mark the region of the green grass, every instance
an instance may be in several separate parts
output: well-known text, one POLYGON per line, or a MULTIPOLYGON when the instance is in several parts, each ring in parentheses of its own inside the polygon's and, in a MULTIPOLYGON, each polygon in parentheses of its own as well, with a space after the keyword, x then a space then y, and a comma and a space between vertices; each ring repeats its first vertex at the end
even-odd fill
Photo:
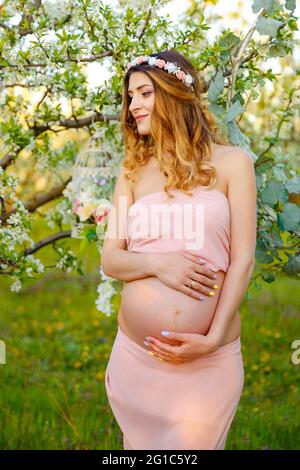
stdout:
POLYGON ((268 286, 258 295, 246 303, 244 302, 241 309, 242 327, 241 341, 245 372, 245 384, 239 407, 227 440, 227 449, 300 449, 300 410, 299 403, 300 381, 300 365, 293 364, 291 357, 295 350, 290 346, 296 338, 300 341, 300 328, 299 281, 285 278, 281 278, 268 286))
MULTIPOLYGON (((117 311, 109 318, 96 309, 95 302, 97 295, 96 289, 99 279, 97 268, 98 261, 95 250, 89 257, 86 267, 88 272, 84 278, 55 271, 48 273, 41 279, 28 282, 19 295, 9 291, 7 279, 1 279, 0 289, 1 303, 0 338, 6 342, 6 365, 0 366, 1 379, 0 414, 1 427, 0 449, 122 449, 122 435, 110 408, 105 391, 104 374, 117 327, 117 311)), ((299 305, 297 294, 299 283, 295 280, 283 278, 265 288, 241 307, 242 329, 242 348, 245 370, 245 384, 239 407, 228 436, 226 449, 300 449, 300 410, 299 403, 300 381, 300 365, 291 364, 292 341, 300 338, 299 305)))

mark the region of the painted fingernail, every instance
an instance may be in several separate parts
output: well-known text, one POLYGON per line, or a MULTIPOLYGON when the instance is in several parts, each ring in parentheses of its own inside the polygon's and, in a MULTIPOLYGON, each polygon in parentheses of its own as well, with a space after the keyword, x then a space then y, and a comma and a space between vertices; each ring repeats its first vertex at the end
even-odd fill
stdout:
POLYGON ((218 277, 215 275, 213 275, 213 279, 216 279, 218 277))
POLYGON ((161 335, 166 336, 170 335, 169 334, 169 332, 167 331, 163 331, 162 330, 161 335))
POLYGON ((213 286, 213 289, 218 289, 219 286, 216 284, 213 286))
POLYGON ((150 351, 148 351, 148 354, 152 356, 154 356, 154 353, 150 351))
POLYGON ((200 295, 199 300, 204 300, 204 298, 205 297, 201 296, 200 295))
POLYGON ((215 292, 211 291, 209 292, 209 296, 214 296, 215 294, 215 292))
POLYGON ((146 341, 144 341, 144 344, 147 346, 149 346, 150 343, 146 341))

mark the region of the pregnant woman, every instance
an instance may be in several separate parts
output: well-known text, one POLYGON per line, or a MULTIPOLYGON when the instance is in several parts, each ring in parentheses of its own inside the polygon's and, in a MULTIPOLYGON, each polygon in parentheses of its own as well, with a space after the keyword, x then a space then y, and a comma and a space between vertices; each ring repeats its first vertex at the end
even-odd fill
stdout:
POLYGON ((105 373, 105 385, 110 406, 123 434, 123 449, 207 449, 224 449, 228 432, 238 406, 244 383, 244 371, 241 351, 239 306, 244 297, 254 267, 256 238, 256 185, 254 167, 251 157, 242 149, 232 145, 222 136, 204 101, 202 84, 191 62, 173 49, 146 56, 140 56, 129 63, 125 78, 121 124, 127 152, 117 179, 100 263, 105 274, 124 282, 118 318, 118 329, 105 373))

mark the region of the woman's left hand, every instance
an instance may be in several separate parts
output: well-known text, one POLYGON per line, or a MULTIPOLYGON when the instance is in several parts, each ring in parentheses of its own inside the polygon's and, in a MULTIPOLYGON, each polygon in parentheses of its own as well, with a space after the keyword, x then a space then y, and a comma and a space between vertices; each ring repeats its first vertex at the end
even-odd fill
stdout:
POLYGON ((175 345, 171 345, 160 340, 155 337, 148 337, 144 340, 149 342, 149 349, 150 353, 164 361, 176 364, 194 361, 204 355, 210 354, 218 349, 219 343, 212 336, 195 333, 186 333, 171 332, 166 336, 161 336, 174 340, 182 342, 179 346, 175 345))

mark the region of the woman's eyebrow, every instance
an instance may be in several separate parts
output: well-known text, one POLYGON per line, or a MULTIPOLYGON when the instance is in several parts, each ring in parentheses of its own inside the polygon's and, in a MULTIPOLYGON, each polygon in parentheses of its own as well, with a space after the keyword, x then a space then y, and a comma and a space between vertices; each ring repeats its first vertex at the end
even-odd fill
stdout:
MULTIPOLYGON (((143 84, 139 86, 138 85, 137 90, 139 90, 145 86, 152 86, 149 84, 143 84)), ((132 90, 128 90, 128 93, 132 92, 132 90)))

